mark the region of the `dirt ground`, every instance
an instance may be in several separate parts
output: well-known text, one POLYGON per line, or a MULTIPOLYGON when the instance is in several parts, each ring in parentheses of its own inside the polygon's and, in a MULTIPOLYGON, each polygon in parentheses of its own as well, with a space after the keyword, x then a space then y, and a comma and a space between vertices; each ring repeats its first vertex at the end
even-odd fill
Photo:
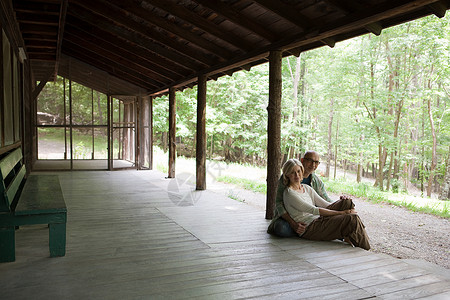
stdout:
POLYGON ((413 212, 396 206, 385 204, 374 204, 359 199, 355 199, 356 209, 366 227, 372 247, 371 251, 388 254, 395 257, 403 259, 422 259, 448 269, 450 269, 450 220, 422 213, 413 212))

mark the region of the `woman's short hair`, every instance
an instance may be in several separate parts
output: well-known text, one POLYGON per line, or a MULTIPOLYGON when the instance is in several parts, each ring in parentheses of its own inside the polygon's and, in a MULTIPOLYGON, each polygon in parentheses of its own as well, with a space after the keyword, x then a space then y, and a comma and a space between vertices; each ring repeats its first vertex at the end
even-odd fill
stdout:
POLYGON ((286 187, 290 182, 289 178, 287 177, 293 172, 293 168, 296 166, 300 166, 302 173, 304 172, 304 168, 301 162, 297 159, 288 159, 284 164, 282 168, 283 178, 283 182, 286 187))

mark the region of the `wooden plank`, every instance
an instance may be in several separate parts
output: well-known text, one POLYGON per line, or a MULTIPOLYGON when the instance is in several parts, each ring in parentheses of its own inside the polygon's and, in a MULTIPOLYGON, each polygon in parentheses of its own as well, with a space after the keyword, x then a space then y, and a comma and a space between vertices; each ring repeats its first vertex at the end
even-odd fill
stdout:
POLYGON ((305 299, 336 299, 337 295, 342 299, 358 299, 371 298, 373 295, 348 283, 340 283, 332 285, 328 285, 325 287, 320 287, 303 290, 300 286, 297 290, 289 291, 278 291, 275 293, 258 297, 259 300, 286 299, 294 299, 298 298, 305 299))
POLYGON ((42 175, 34 176, 32 175, 28 177, 22 192, 17 206, 15 212, 15 216, 49 213, 65 212, 67 211, 59 181, 57 175, 42 175))
POLYGON ((401 294, 403 298, 410 299, 418 299, 417 295, 421 290, 425 291, 428 287, 426 286, 439 287, 433 290, 435 291, 444 289, 444 291, 449 289, 448 282, 442 282, 442 278, 439 277, 432 274, 426 274, 421 276, 413 277, 378 285, 367 287, 364 289, 378 296, 382 296, 383 298, 396 299, 395 297, 388 296, 395 294, 397 297, 401 294))
POLYGON ((7 156, 0 160, 0 168, 3 180, 12 170, 13 170, 16 165, 22 158, 22 153, 20 148, 17 148, 17 149, 7 155, 7 156))
POLYGON ((209 191, 202 191, 202 198, 192 206, 180 207, 173 203, 168 195, 170 182, 159 171, 129 171, 123 172, 58 172, 68 209, 67 238, 67 254, 61 258, 43 258, 48 251, 44 242, 47 237, 47 226, 32 226, 16 231, 16 263, 0 264, 0 281, 4 283, 2 287, 2 299, 27 299, 37 295, 46 299, 91 299, 130 298, 153 299, 228 299, 232 298, 285 299, 293 298, 312 299, 355 299, 377 297, 388 298, 391 292, 399 297, 403 291, 407 295, 445 295, 450 280, 436 275, 432 272, 411 266, 397 259, 363 250, 357 251, 340 242, 317 242, 298 239, 277 239, 266 234, 267 222, 264 218, 264 212, 209 191), (419 292, 422 287, 426 293, 419 292), (353 252, 355 261, 351 259, 353 252))
POLYGON ((13 202, 21 186, 23 180, 26 173, 26 169, 24 165, 22 165, 22 166, 12 182, 11 183, 6 193, 7 197, 6 199, 8 203, 7 204, 10 209, 13 202))
MULTIPOLYGON (((388 271, 385 271, 384 274, 380 273, 360 275, 362 277, 355 280, 351 280, 351 283, 359 287, 364 288, 369 286, 373 286, 395 281, 398 280, 402 280, 415 277, 426 275, 430 273, 429 271, 420 269, 412 271, 413 269, 409 268, 395 272, 393 268, 389 267, 388 271)), ((375 271, 379 271, 376 268, 375 271)))

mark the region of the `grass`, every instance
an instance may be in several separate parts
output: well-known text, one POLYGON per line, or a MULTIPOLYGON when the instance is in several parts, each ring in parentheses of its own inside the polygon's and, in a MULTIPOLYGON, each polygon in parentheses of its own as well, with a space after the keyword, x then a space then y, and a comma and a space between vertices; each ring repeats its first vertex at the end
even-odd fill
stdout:
POLYGON ((219 176, 216 181, 223 182, 233 184, 241 187, 245 189, 253 191, 259 193, 266 193, 267 189, 266 184, 262 183, 252 180, 241 178, 225 175, 223 176, 219 176))
POLYGON ((343 180, 331 180, 323 179, 327 190, 334 193, 343 193, 358 197, 374 203, 385 203, 408 209, 415 212, 421 212, 430 214, 449 219, 450 217, 450 201, 445 201, 434 199, 413 196, 403 193, 394 193, 387 191, 380 191, 379 189, 365 183, 356 183, 343 180))
MULTIPOLYGON (((445 201, 411 196, 406 194, 396 194, 389 192, 381 191, 365 183, 358 183, 342 180, 332 180, 324 179, 324 181, 327 191, 337 194, 345 194, 364 199, 373 203, 385 203, 405 208, 412 211, 426 213, 449 219, 450 217, 450 201, 445 201)), ((217 178, 218 181, 232 184, 251 191, 259 193, 266 193, 267 189, 266 184, 253 180, 245 179, 226 175, 217 178)))
POLYGON ((236 201, 240 202, 245 203, 245 199, 242 199, 235 194, 232 190, 229 190, 228 194, 228 198, 229 198, 236 201))
POLYGON ((389 201, 386 193, 372 187, 365 183, 357 183, 351 182, 344 180, 331 180, 323 178, 324 183, 327 191, 338 194, 343 193, 351 195, 357 197, 370 199, 373 202, 379 203, 389 201))

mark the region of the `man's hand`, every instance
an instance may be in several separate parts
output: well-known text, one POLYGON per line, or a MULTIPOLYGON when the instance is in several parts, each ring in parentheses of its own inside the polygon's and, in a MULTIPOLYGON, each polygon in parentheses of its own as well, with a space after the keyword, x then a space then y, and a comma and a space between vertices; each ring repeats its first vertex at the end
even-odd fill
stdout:
POLYGON ((296 233, 301 235, 302 234, 305 232, 306 228, 306 224, 299 222, 300 223, 295 223, 292 225, 296 224, 295 225, 293 228, 293 229, 296 233))
POLYGON ((357 211, 354 209, 350 209, 342 211, 345 213, 343 214, 357 214, 357 211))

